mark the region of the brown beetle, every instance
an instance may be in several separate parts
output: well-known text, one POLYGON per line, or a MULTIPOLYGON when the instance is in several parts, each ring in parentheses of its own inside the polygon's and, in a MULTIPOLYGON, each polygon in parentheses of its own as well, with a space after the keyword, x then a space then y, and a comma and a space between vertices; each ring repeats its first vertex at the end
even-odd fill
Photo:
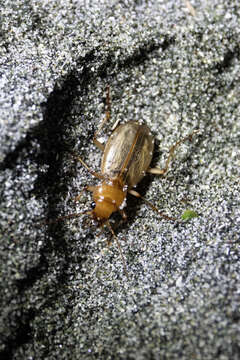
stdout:
POLYGON ((79 200, 83 191, 92 191, 95 205, 94 210, 81 213, 71 214, 60 218, 57 220, 67 219, 77 217, 85 213, 97 221, 100 227, 107 226, 116 240, 124 266, 127 275, 126 267, 120 245, 109 221, 110 216, 115 212, 119 212, 125 221, 127 217, 124 210, 126 203, 127 192, 136 197, 143 199, 152 209, 168 220, 177 220, 163 214, 152 204, 141 196, 138 192, 133 189, 141 180, 145 176, 146 172, 160 175, 164 175, 167 171, 174 152, 177 146, 188 139, 190 140, 196 131, 183 139, 177 142, 172 146, 164 168, 162 169, 154 168, 150 168, 153 153, 154 141, 149 129, 146 125, 141 125, 134 121, 130 121, 117 127, 110 136, 105 146, 97 140, 97 136, 103 126, 110 118, 110 105, 109 86, 107 89, 107 107, 106 116, 101 126, 94 136, 94 144, 103 151, 101 167, 101 173, 93 172, 80 157, 76 157, 88 171, 95 177, 102 181, 98 186, 86 186, 75 200, 79 200))
MULTIPOLYGON (((93 199, 95 203, 95 207, 91 212, 91 216, 100 223, 105 223, 109 218, 113 212, 119 211, 124 219, 126 216, 124 210, 126 203, 127 192, 131 193, 131 189, 139 183, 144 176, 149 167, 151 161, 154 144, 153 138, 150 134, 149 128, 145 125, 140 125, 136 122, 130 121, 125 124, 118 126, 106 143, 102 159, 101 169, 101 173, 93 173, 94 176, 102 180, 101 184, 97 186, 87 186, 85 189, 93 192, 93 199)), ((79 159, 86 168, 90 170, 83 161, 79 159)))

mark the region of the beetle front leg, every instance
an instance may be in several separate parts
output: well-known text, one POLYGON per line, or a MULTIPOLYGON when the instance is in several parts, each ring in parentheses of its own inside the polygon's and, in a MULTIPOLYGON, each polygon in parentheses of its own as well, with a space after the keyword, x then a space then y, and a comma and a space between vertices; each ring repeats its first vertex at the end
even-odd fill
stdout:
POLYGON ((125 221, 123 222, 127 221, 127 216, 125 211, 120 209, 118 209, 119 212, 122 217, 122 221, 125 221))
POLYGON ((88 191, 93 192, 95 190, 96 186, 85 186, 81 191, 73 200, 74 202, 78 202, 80 199, 83 193, 83 192, 88 191))
POLYGON ((123 222, 127 221, 127 215, 124 210, 118 209, 119 212, 122 218, 120 222, 122 223, 123 222))
POLYGON ((192 141, 192 137, 197 133, 199 132, 199 130, 195 130, 189 135, 179 140, 170 148, 168 157, 166 161, 165 166, 163 169, 155 168, 150 168, 146 171, 149 173, 155 174, 158 175, 163 175, 166 173, 167 173, 170 163, 172 160, 174 156, 174 153, 177 147, 187 140, 192 141))

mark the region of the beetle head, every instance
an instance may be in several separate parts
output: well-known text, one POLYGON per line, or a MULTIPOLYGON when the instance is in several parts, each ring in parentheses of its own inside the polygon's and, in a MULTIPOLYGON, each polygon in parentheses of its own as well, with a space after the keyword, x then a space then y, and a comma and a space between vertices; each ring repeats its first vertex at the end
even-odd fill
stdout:
POLYGON ((104 222, 110 217, 112 213, 118 211, 121 207, 124 202, 126 195, 127 190, 125 189, 116 182, 110 181, 105 181, 98 186, 94 187, 93 194, 93 199, 95 203, 95 208, 91 212, 92 217, 99 222, 104 222))

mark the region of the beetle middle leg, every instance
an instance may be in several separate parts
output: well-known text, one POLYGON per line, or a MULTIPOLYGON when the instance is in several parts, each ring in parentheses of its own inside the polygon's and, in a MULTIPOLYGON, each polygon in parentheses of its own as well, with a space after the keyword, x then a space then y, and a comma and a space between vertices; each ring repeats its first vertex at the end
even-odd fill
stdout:
POLYGON ((170 148, 168 157, 166 161, 165 166, 163 169, 157 168, 150 168, 146 171, 149 173, 155 174, 158 175, 163 175, 166 173, 167 173, 170 163, 172 160, 174 156, 174 153, 177 147, 187 140, 191 141, 193 136, 197 133, 199 132, 199 130, 195 130, 190 134, 182 139, 179 140, 170 148))
POLYGON ((106 123, 108 122, 111 116, 111 110, 110 93, 110 87, 108 84, 107 87, 106 92, 107 90, 106 97, 106 104, 105 117, 101 124, 100 125, 98 129, 95 133, 93 139, 94 144, 102 151, 104 151, 105 145, 101 143, 101 142, 97 140, 97 137, 106 123))
POLYGON ((106 178, 101 174, 96 172, 90 169, 88 165, 80 158, 82 157, 76 156, 75 155, 76 160, 78 160, 93 176, 101 180, 103 180, 106 178))

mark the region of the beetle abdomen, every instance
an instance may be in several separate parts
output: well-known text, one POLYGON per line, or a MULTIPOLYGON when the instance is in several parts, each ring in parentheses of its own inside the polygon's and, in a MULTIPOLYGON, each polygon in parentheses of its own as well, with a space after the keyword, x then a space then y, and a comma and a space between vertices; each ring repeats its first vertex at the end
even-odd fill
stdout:
POLYGON ((151 162, 154 144, 153 137, 151 136, 149 128, 145 125, 140 125, 133 121, 127 123, 119 126, 110 137, 106 144, 104 151, 102 162, 101 170, 103 174, 110 178, 121 177, 122 181, 130 188, 137 184, 143 177, 151 162))

